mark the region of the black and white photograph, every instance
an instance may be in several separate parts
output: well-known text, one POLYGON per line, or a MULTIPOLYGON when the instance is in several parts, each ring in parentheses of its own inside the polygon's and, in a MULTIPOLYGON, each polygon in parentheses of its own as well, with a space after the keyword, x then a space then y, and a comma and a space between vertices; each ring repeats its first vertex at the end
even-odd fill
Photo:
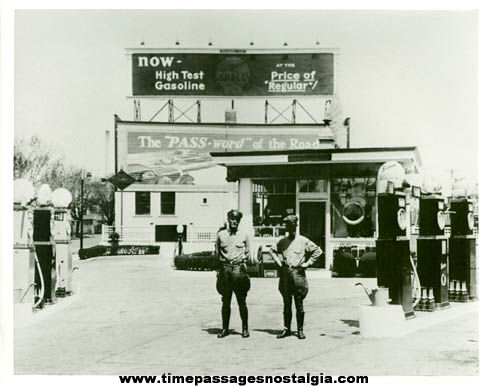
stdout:
POLYGON ((391 381, 481 384, 481 363, 479 358, 482 273, 479 208, 479 134, 480 4, 424 9, 363 8, 326 8, 326 4, 300 9, 285 2, 278 9, 223 5, 175 9, 151 7, 109 9, 103 0, 97 7, 19 6, 11 1, 2 22, 12 35, 2 41, 2 239, 2 371, 5 385, 74 384, 276 384, 374 383, 386 375, 391 381))

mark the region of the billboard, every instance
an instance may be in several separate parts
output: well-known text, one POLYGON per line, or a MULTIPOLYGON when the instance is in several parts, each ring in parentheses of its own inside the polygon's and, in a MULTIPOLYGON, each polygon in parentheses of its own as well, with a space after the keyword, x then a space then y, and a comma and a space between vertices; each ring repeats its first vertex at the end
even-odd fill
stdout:
POLYGON ((206 184, 215 184, 211 179, 212 174, 207 170, 216 166, 209 153, 233 151, 246 152, 281 150, 291 150, 314 149, 319 148, 323 132, 323 125, 312 125, 301 127, 297 126, 275 125, 276 127, 245 126, 233 125, 229 127, 225 125, 198 125, 167 123, 153 124, 118 122, 117 126, 119 142, 119 166, 136 179, 138 183, 159 184, 198 184, 197 176, 210 176, 210 181, 206 184))
POLYGON ((132 96, 193 96, 210 97, 221 96, 228 97, 235 96, 262 97, 285 96, 325 96, 334 94, 334 54, 321 52, 293 53, 179 53, 159 52, 161 53, 132 53, 132 96))

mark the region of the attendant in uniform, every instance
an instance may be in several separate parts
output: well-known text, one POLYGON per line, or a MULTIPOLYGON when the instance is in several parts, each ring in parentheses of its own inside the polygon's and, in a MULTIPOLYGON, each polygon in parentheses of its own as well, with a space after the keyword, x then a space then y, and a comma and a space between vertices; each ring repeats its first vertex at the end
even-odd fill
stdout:
POLYGON ((246 303, 246 297, 250 287, 250 279, 247 273, 246 262, 250 260, 250 249, 249 236, 237 228, 238 227, 243 214, 237 210, 232 210, 227 214, 228 222, 228 229, 224 229, 218 232, 216 242, 216 250, 217 256, 221 264, 217 277, 217 290, 222 297, 222 330, 217 338, 223 338, 229 335, 229 325, 231 310, 231 300, 234 292, 237 299, 242 325, 242 337, 245 338, 249 337, 248 324, 248 311, 246 303))
POLYGON ((276 246, 271 249, 271 255, 279 266, 279 290, 283 298, 284 308, 283 312, 284 320, 284 330, 276 338, 283 338, 291 335, 292 307, 292 301, 294 296, 296 312, 297 327, 298 331, 297 335, 299 339, 306 339, 303 332, 304 318, 304 314, 303 301, 308 292, 308 283, 306 278, 305 269, 313 264, 322 253, 321 249, 309 239, 300 235, 296 235, 296 231, 298 219, 293 215, 289 215, 284 220, 288 234, 287 236, 280 239, 276 246))

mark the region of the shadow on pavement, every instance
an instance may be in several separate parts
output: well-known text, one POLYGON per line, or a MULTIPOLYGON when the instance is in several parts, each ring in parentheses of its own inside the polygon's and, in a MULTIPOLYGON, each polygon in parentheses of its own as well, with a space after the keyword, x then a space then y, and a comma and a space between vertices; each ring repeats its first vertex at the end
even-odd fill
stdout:
POLYGON ((359 327, 359 322, 360 321, 356 320, 340 319, 340 321, 347 325, 351 327, 359 327))
MULTIPOLYGON (((219 334, 222 331, 221 328, 205 328, 207 329, 202 329, 202 331, 206 331, 208 334, 215 335, 219 334)), ((230 331, 230 335, 241 335, 240 333, 236 332, 232 329, 230 331)))
POLYGON ((272 329, 253 329, 253 331, 264 332, 273 335, 278 335, 282 330, 283 329, 278 330, 272 329))

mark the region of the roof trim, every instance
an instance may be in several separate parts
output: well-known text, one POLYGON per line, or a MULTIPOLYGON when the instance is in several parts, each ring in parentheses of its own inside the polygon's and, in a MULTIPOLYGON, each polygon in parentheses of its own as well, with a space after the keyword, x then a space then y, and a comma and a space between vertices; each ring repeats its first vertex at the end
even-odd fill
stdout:
POLYGON ((222 157, 245 156, 261 156, 284 155, 307 154, 322 154, 345 153, 371 152, 406 151, 410 151, 417 152, 417 146, 406 146, 404 147, 383 147, 351 148, 322 149, 283 150, 258 151, 238 152, 210 152, 210 155, 215 158, 222 157))

